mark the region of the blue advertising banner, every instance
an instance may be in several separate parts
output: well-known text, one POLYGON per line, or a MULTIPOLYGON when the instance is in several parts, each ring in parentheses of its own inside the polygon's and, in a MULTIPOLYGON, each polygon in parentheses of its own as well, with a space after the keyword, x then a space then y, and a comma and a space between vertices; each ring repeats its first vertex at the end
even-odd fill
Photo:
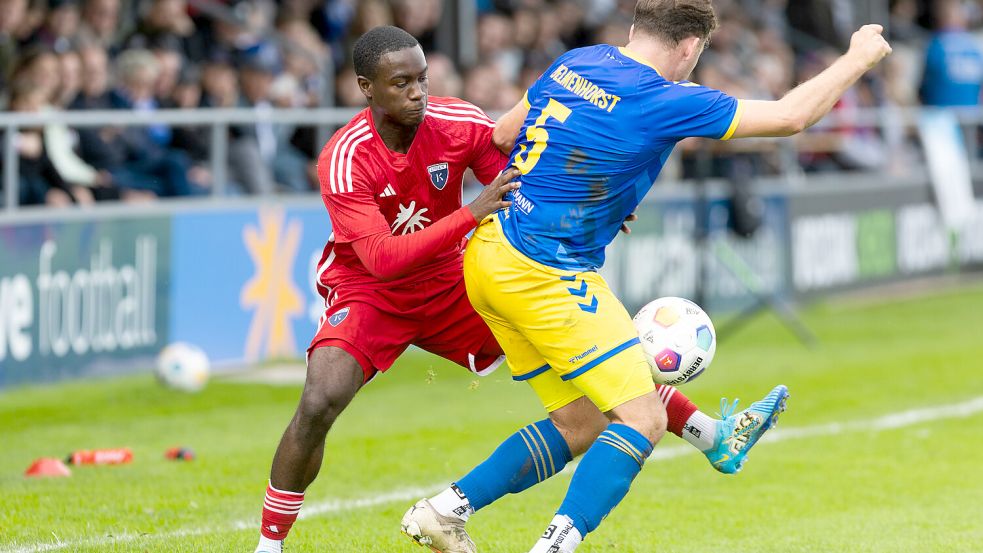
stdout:
POLYGON ((168 294, 170 229, 168 217, 143 217, 86 222, 8 225, 0 228, 0 387, 31 381, 44 381, 131 370, 136 364, 148 369, 153 355, 167 342, 168 294))
POLYGON ((330 223, 323 205, 308 208, 262 207, 249 211, 213 211, 175 215, 172 220, 173 230, 170 336, 173 341, 189 342, 203 349, 216 364, 254 362, 270 358, 303 356, 323 309, 323 302, 314 289, 314 270, 330 232, 330 223))

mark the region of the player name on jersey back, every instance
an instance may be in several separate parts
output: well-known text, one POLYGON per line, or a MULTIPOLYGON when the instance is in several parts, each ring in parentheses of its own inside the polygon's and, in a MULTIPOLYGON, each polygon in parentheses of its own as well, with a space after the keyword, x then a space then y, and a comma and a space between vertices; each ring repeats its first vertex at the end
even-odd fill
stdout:
POLYGON ((570 69, 565 65, 561 64, 551 73, 550 78, 564 88, 597 107, 611 113, 621 99, 620 96, 610 94, 593 82, 570 69))

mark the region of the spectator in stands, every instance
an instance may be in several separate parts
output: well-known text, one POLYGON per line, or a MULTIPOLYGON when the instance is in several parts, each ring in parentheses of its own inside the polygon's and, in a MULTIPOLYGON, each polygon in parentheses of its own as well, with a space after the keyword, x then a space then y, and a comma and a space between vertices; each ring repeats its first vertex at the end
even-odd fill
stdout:
POLYGON ((823 47, 832 47, 836 50, 841 50, 848 45, 851 34, 855 28, 854 21, 854 3, 850 0, 789 0, 787 4, 787 16, 791 26, 799 32, 812 39, 808 44, 810 50, 823 47))
POLYGON ((926 37, 925 29, 918 25, 919 7, 917 0, 896 0, 891 2, 889 23, 887 27, 888 37, 892 44, 921 43, 926 37))
POLYGON ((41 105, 47 105, 57 95, 60 83, 60 77, 61 69, 58 57, 50 48, 39 44, 35 44, 25 49, 21 54, 9 77, 9 83, 30 83, 37 88, 43 101, 41 105))
POLYGON ((77 0, 49 0, 46 14, 43 25, 39 28, 28 42, 43 44, 57 52, 62 52, 71 48, 73 39, 78 31, 80 18, 77 0))
MULTIPOLYGON (((355 10, 349 31, 346 36, 358 37, 374 27, 394 24, 393 14, 392 9, 386 0, 361 0, 358 4, 355 10)), ((335 51, 343 51, 344 43, 337 46, 334 43, 329 41, 335 51)), ((347 54, 342 54, 340 63, 336 61, 336 65, 342 65, 347 54)))
MULTIPOLYGON (((189 171, 190 180, 207 189, 214 184, 211 172, 211 127, 199 125, 177 125, 172 127, 172 134, 170 146, 186 153, 191 163, 189 171)), ((175 109, 198 109, 202 102, 201 74, 196 66, 184 64, 168 94, 161 99, 161 107, 175 109)), ((158 92, 162 88, 158 84, 158 92)))
POLYGON ((82 20, 79 31, 80 37, 84 40, 100 43, 107 51, 115 53, 120 33, 120 0, 85 0, 83 5, 81 14, 82 20))
MULTIPOLYGON (((170 127, 164 124, 156 124, 148 127, 136 126, 125 128, 120 135, 126 157, 125 164, 119 168, 129 186, 149 190, 160 196, 186 196, 196 192, 188 177, 190 162, 186 154, 170 147, 172 133, 170 127)), ((117 88, 110 93, 111 108, 138 111, 154 111, 160 107, 154 95, 160 70, 154 55, 146 50, 129 50, 122 52, 117 62, 118 80, 117 88)))
POLYGON ((323 91, 325 71, 332 67, 329 49, 325 43, 321 41, 315 29, 306 20, 296 19, 285 19, 278 22, 278 30, 285 39, 283 48, 284 70, 278 77, 278 81, 293 80, 296 84, 297 97, 289 103, 294 107, 313 107, 319 105, 323 91))
POLYGON ((568 49, 561 39, 561 25, 557 9, 551 5, 544 4, 540 9, 539 20, 539 29, 532 49, 526 53, 526 63, 530 65, 547 67, 558 57, 568 49))
POLYGON ((150 40, 150 50, 156 60, 158 71, 154 95, 159 104, 170 100, 180 77, 181 72, 185 64, 185 60, 180 39, 173 35, 161 35, 150 40))
POLYGON ((19 46, 19 38, 16 34, 22 24, 27 12, 28 0, 0 0, 0 90, 6 90, 9 76, 18 60, 19 46))
POLYGON ((354 71, 351 67, 347 67, 335 77, 336 92, 336 103, 342 107, 353 107, 362 108, 366 106, 367 102, 358 85, 357 81, 357 77, 354 71))
POLYGON ((497 66, 489 63, 474 66, 465 74, 463 88, 465 99, 486 111, 500 111, 507 110, 521 99, 523 92, 518 91, 515 86, 503 78, 497 66))
MULTIPOLYGON (((42 128, 23 128, 17 133, 16 140, 18 159, 19 183, 19 197, 18 201, 20 205, 31 205, 46 204, 52 206, 67 206, 77 202, 70 185, 62 179, 49 158, 45 147, 42 128)), ((16 112, 40 112, 47 102, 46 92, 27 79, 14 80, 11 89, 10 110, 16 112)))
MULTIPOLYGON (((43 136, 45 152, 60 179, 71 186, 72 196, 80 203, 90 203, 95 200, 115 200, 120 198, 120 190, 114 185, 112 176, 107 171, 99 171, 84 161, 77 152, 80 140, 78 133, 54 119, 43 127, 43 136)), ((81 78, 81 63, 79 53, 73 50, 67 50, 58 55, 60 65, 59 86, 47 101, 43 110, 59 110, 67 108, 76 98, 80 92, 81 78)))
POLYGON ((513 81, 517 78, 523 64, 523 53, 515 46, 513 38, 512 20, 504 15, 496 13, 490 13, 481 16, 478 24, 477 37, 478 55, 482 62, 496 65, 503 78, 513 81))
POLYGON ((15 34, 19 39, 23 45, 28 44, 30 38, 34 36, 44 23, 47 12, 47 7, 46 3, 35 0, 29 0, 27 9, 15 34))
POLYGON ((237 76, 230 54, 220 49, 212 52, 204 63, 201 77, 202 91, 201 107, 210 108, 230 108, 238 106, 239 90, 237 76))
POLYGON ((924 72, 921 88, 921 99, 926 105, 937 106, 975 106, 980 104, 981 84, 983 80, 983 53, 976 39, 968 30, 968 16, 965 8, 960 0, 940 0, 936 5, 935 13, 937 30, 927 47, 924 72))
POLYGON ((373 9, 380 5, 388 12, 389 10, 386 0, 361 0, 354 2, 347 0, 321 0, 310 13, 309 19, 318 32, 322 39, 328 46, 332 54, 332 62, 335 67, 342 67, 345 63, 350 49, 346 48, 346 42, 349 36, 360 36, 361 32, 356 32, 359 26, 355 11, 361 11, 365 9, 373 9))
POLYGON ((204 34, 198 33, 194 22, 188 13, 186 0, 152 0, 134 32, 126 40, 123 46, 127 49, 148 49, 152 47, 153 41, 164 35, 172 35, 180 41, 182 50, 185 58, 197 61, 203 59, 210 46, 205 42, 204 34))
MULTIPOLYGON (((463 84, 461 78, 456 69, 451 59, 444 54, 435 52, 426 54, 428 69, 429 94, 436 96, 447 96, 460 98, 462 94, 463 84)), ((364 96, 362 96, 362 101, 364 104, 364 96)))
MULTIPOLYGON (((255 144, 259 162, 254 170, 260 177, 244 183, 253 185, 251 192, 268 193, 278 190, 288 192, 303 192, 311 190, 307 175, 307 161, 290 142, 294 129, 293 125, 278 124, 266 117, 253 125, 240 125, 235 127, 234 134, 238 134, 237 141, 244 144, 255 144)), ((240 72, 240 82, 242 93, 240 106, 251 108, 262 115, 272 109, 271 89, 275 76, 280 70, 279 61, 271 55, 256 54, 243 57, 240 72)))
POLYGON ((395 25, 405 30, 417 39, 424 51, 434 50, 436 46, 436 28, 441 18, 443 11, 443 0, 393 0, 392 2, 395 25))

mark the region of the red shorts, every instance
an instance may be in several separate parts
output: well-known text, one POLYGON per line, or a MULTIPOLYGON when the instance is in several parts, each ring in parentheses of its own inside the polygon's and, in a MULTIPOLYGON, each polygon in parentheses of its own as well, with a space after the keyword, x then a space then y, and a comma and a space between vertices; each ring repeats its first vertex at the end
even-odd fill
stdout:
POLYGON ((308 355, 318 347, 335 346, 345 350, 358 360, 363 370, 366 382, 380 372, 385 372, 411 344, 452 361, 479 375, 489 374, 504 361, 504 354, 488 327, 471 305, 467 296, 462 271, 457 268, 413 285, 389 289, 372 289, 340 286, 333 288, 329 294, 330 303, 320 321, 320 325, 308 349, 308 355))

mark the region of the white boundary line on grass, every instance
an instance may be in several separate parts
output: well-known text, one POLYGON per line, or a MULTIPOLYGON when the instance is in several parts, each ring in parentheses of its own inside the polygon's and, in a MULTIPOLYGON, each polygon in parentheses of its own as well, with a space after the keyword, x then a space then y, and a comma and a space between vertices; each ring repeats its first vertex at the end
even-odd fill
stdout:
MULTIPOLYGON (((880 432, 944 419, 967 418, 983 411, 983 395, 962 403, 943 406, 914 409, 870 419, 775 430, 769 432, 760 442, 767 443, 856 432, 880 432)), ((0 550, 0 553, 39 553, 85 547, 103 547, 142 540, 172 539, 230 531, 258 528, 258 519, 247 519, 207 528, 189 528, 157 533, 125 533, 100 537, 66 540, 57 539, 54 543, 16 546, 0 550)), ((411 501, 430 494, 443 487, 445 482, 426 487, 403 488, 384 493, 348 500, 335 499, 305 505, 301 514, 301 519, 354 510, 401 501, 411 501)), ((687 445, 656 449, 650 459, 665 460, 696 453, 695 449, 687 445)))

